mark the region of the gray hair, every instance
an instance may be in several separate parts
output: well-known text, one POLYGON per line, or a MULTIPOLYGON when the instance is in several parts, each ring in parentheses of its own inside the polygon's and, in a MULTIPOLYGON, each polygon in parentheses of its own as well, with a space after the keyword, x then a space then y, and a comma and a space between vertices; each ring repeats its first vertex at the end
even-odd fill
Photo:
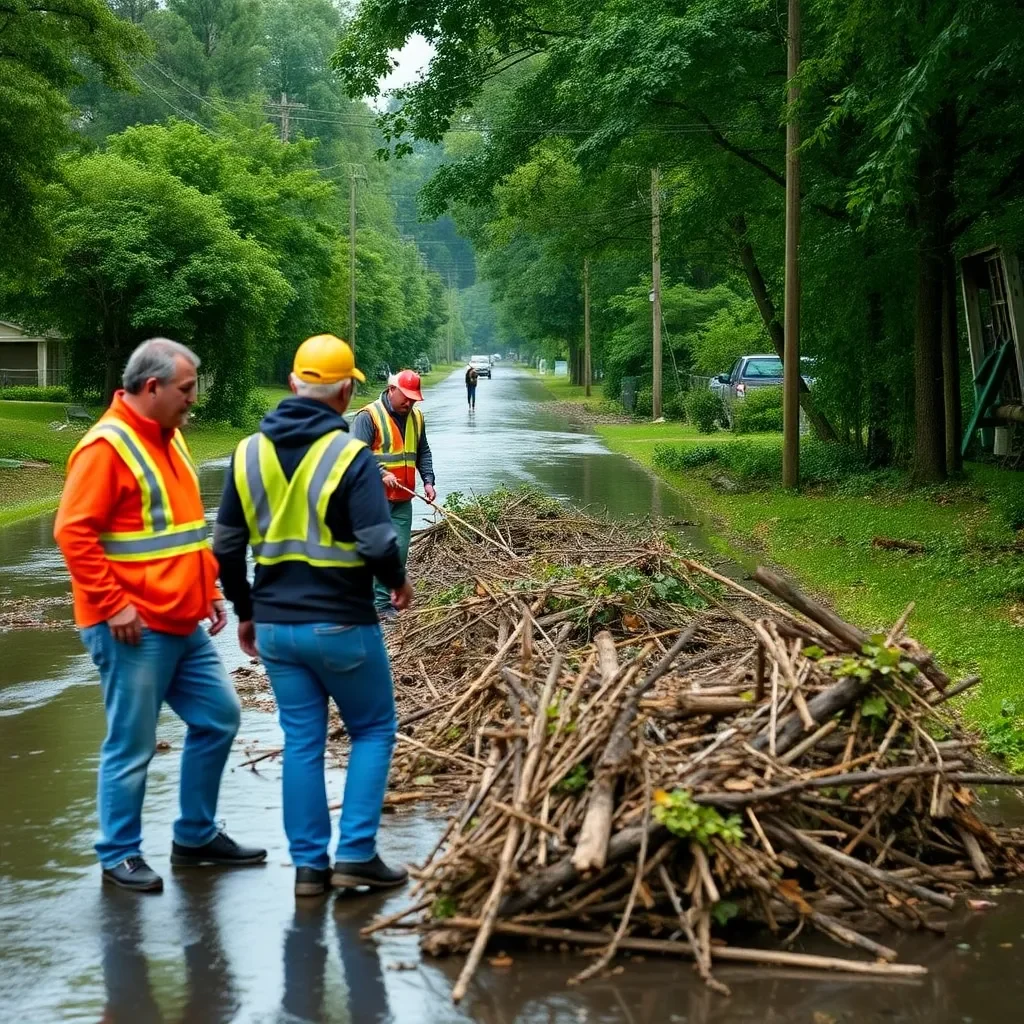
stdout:
POLYGON ((123 387, 130 394, 139 394, 148 379, 155 378, 162 383, 166 383, 174 377, 176 359, 180 357, 185 359, 198 369, 201 361, 198 356, 185 345, 166 338, 156 337, 144 341, 133 351, 128 360, 123 375, 123 387))
POLYGON ((325 402, 332 401, 340 396, 346 385, 350 385, 354 391, 354 381, 350 378, 346 378, 339 381, 327 384, 319 384, 306 382, 292 373, 291 378, 295 388, 295 392, 298 397, 309 398, 325 402))

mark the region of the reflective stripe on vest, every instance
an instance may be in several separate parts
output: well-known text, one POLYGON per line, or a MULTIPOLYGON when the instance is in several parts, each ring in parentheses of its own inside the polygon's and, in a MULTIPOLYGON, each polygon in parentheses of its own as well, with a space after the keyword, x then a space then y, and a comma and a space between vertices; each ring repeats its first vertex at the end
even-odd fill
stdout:
POLYGON ((318 567, 354 568, 364 565, 353 542, 335 541, 326 522, 327 505, 346 471, 364 444, 340 431, 333 431, 313 442, 289 482, 286 478, 271 439, 260 433, 247 437, 237 446, 234 462, 234 479, 250 532, 250 542, 256 563, 270 565, 285 561, 303 561, 318 567))
POLYGON ((422 431, 423 418, 420 410, 414 407, 407 416, 404 440, 381 398, 365 407, 375 426, 376 443, 373 450, 378 463, 392 470, 396 467, 401 467, 415 469, 418 444, 422 431))
MULTIPOLYGON (((143 529, 136 531, 121 531, 101 533, 99 538, 106 557, 114 561, 150 561, 200 550, 209 547, 205 519, 176 524, 166 486, 159 468, 147 451, 142 441, 132 428, 119 420, 108 419, 99 421, 82 439, 74 451, 100 438, 110 443, 134 476, 139 487, 143 529)), ((187 447, 180 432, 176 430, 171 443, 182 459, 198 488, 198 478, 187 447)))

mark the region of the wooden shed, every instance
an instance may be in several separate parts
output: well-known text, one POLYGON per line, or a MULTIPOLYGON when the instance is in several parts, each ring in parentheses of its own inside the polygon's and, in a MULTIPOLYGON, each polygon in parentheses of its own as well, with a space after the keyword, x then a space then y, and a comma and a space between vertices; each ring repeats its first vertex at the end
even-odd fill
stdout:
POLYGON ((1024 292, 1019 255, 1015 250, 996 245, 968 255, 961 260, 961 277, 968 338, 974 382, 975 406, 964 434, 962 449, 965 453, 980 427, 982 447, 998 455, 1009 454, 1011 427, 1024 422, 1024 292))

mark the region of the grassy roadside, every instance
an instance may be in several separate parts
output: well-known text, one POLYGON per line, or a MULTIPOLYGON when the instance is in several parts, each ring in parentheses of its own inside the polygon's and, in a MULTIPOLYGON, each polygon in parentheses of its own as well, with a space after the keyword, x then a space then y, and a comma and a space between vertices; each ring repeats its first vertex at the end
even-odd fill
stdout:
MULTIPOLYGON (((710 482, 720 470, 716 465, 678 471, 655 464, 655 446, 712 447, 736 443, 729 432, 703 436, 686 424, 672 423, 600 425, 595 428, 611 449, 629 456, 669 482, 685 496, 720 552, 748 564, 763 560, 787 569, 804 587, 827 598, 841 614, 869 628, 889 627, 912 601, 916 605, 910 625, 915 636, 937 652, 947 671, 958 676, 978 672, 984 680, 963 707, 968 718, 984 730, 993 749, 1024 766, 1024 698, 1020 686, 1024 641, 1024 538, 1014 530, 1024 474, 969 464, 964 481, 939 488, 911 490, 897 474, 856 477, 793 494, 771 485, 751 485, 739 493, 724 493, 710 482), (919 544, 921 551, 892 550, 879 545, 884 538, 919 544)), ((560 381, 549 389, 562 400, 584 401, 581 390, 560 381)), ((742 443, 769 447, 781 445, 779 434, 745 435, 742 443)))
MULTIPOLYGON (((47 512, 56 507, 63 484, 63 469, 69 455, 82 434, 82 430, 65 426, 65 405, 61 403, 31 402, 0 400, 0 459, 30 460, 41 465, 29 468, 10 468, 0 465, 0 527, 47 512)), ((186 435, 195 459, 202 462, 229 454, 247 432, 223 423, 200 422, 187 427, 186 435)), ((256 391, 266 408, 271 408, 291 393, 286 388, 262 387, 256 391)), ((354 400, 350 409, 356 411, 376 398, 380 390, 376 384, 368 382, 354 400)), ((425 387, 441 382, 458 364, 437 364, 422 380, 425 387)), ((97 416, 100 410, 92 410, 97 416)))

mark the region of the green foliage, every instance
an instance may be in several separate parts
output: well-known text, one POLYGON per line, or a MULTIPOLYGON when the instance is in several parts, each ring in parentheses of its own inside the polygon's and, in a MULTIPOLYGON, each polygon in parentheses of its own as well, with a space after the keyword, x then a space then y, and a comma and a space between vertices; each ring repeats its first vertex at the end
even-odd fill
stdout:
POLYGON ((725 418, 721 400, 717 394, 708 388, 697 387, 690 391, 685 402, 686 419, 702 433, 709 434, 715 432, 719 423, 725 418))
POLYGON ((27 268, 45 247, 48 221, 38 205, 46 187, 59 177, 59 154, 72 144, 70 90, 81 81, 88 67, 111 88, 120 89, 131 87, 131 62, 148 51, 147 39, 136 27, 116 17, 103 0, 65 0, 60 4, 35 4, 17 0, 4 6, 0 28, 3 43, 0 52, 0 186, 0 235, 3 239, 5 276, 27 268))
POLYGON ((706 847, 716 838, 730 845, 737 845, 743 842, 744 836, 741 818, 734 814, 724 818, 716 808, 695 803, 690 792, 682 789, 675 789, 670 793, 660 790, 655 793, 652 814, 656 821, 665 826, 672 834, 682 838, 694 840, 706 847))
POLYGON ((783 399, 782 388, 752 388, 743 399, 735 402, 732 408, 732 428, 734 433, 741 434, 760 432, 781 432, 783 428, 783 399))
POLYGON ((1019 702, 1007 699, 1002 702, 999 715, 984 726, 983 730, 988 748, 994 754, 1005 759, 1015 768, 1024 763, 1024 725, 1021 718, 1019 702))
POLYGON ((581 762, 574 766, 555 787, 556 791, 565 794, 573 794, 581 792, 588 786, 590 779, 590 774, 588 766, 581 762))
POLYGON ((739 915, 740 909, 738 905, 729 901, 721 900, 712 905, 711 912, 712 917, 717 924, 723 927, 739 915))
POLYGON ((62 386, 50 386, 44 387, 11 385, 13 386, 0 387, 0 400, 35 402, 68 402, 71 398, 69 389, 62 386))
POLYGON ((717 461, 719 457, 719 446, 705 445, 689 445, 657 444, 653 450, 653 462, 658 467, 679 472, 708 465, 717 461))
POLYGON ((270 254, 256 242, 234 232, 220 203, 165 171, 151 169, 114 154, 100 154, 68 162, 64 185, 50 189, 44 209, 55 240, 54 251, 33 292, 9 298, 23 309, 28 322, 46 322, 58 328, 69 344, 73 376, 79 387, 93 387, 111 393, 130 349, 147 336, 169 334, 192 346, 204 360, 204 371, 212 376, 211 398, 217 417, 240 419, 246 410, 256 343, 271 330, 292 292, 270 254))
POLYGON ((433 903, 431 907, 431 916, 436 920, 444 920, 455 916, 458 912, 458 906, 454 898, 450 896, 439 896, 433 903))

